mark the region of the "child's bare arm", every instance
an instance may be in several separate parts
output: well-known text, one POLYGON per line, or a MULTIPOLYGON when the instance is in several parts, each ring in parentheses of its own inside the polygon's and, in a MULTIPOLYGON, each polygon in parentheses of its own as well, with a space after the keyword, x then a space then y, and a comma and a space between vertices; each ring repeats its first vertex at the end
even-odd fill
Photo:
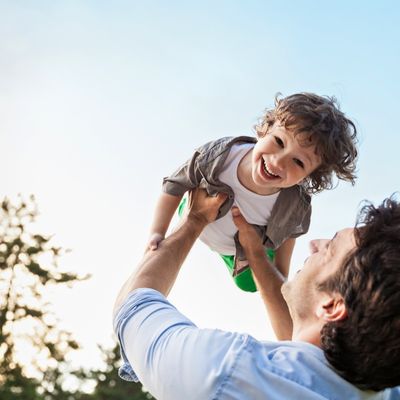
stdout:
POLYGON ((288 238, 276 251, 275 265, 285 278, 287 278, 289 273, 290 263, 296 239, 292 238, 288 238))
POLYGON ((242 216, 238 208, 235 207, 231 209, 234 222, 239 231, 239 240, 244 249, 253 274, 254 279, 270 318, 272 326, 278 340, 290 340, 292 337, 292 322, 287 305, 281 293, 281 287, 285 280, 284 276, 281 273, 268 259, 263 245, 260 238, 255 230, 242 216))
POLYGON ((150 236, 148 244, 148 248, 152 250, 157 249, 158 245, 164 238, 167 231, 172 218, 181 200, 182 196, 174 196, 163 192, 160 196, 156 205, 153 221, 150 231, 150 236))

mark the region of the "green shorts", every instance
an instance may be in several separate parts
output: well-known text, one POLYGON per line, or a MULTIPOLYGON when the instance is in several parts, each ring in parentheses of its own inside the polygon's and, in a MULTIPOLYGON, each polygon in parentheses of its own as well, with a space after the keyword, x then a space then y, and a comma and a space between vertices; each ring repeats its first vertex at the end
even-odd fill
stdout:
MULTIPOLYGON (((230 274, 234 281, 237 286, 244 291, 251 292, 256 292, 257 290, 256 285, 253 278, 252 272, 250 268, 245 269, 244 271, 233 277, 234 263, 234 255, 222 255, 220 254, 226 265, 230 274)), ((187 199, 185 196, 181 201, 178 208, 178 212, 179 216, 182 216, 186 205, 187 199)), ((269 248, 265 250, 266 254, 272 263, 275 258, 275 250, 269 248)))
MULTIPOLYGON (((256 292, 257 290, 256 285, 254 281, 252 273, 251 268, 247 268, 242 272, 235 276, 233 276, 234 264, 234 255, 220 255, 224 261, 236 285, 241 289, 245 291, 252 292, 256 292)), ((275 258, 275 251, 269 248, 264 250, 272 263, 275 258)))

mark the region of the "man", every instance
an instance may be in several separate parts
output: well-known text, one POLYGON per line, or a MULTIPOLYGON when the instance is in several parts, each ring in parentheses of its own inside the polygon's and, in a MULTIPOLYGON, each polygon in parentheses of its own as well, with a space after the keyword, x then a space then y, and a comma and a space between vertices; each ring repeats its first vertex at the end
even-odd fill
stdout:
POLYGON ((262 244, 253 228, 244 219, 236 207, 231 211, 239 231, 239 238, 254 272, 254 276, 278 337, 291 340, 276 342, 260 342, 248 335, 198 328, 170 304, 165 297, 170 292, 184 259, 204 227, 216 217, 219 207, 225 199, 223 194, 210 198, 202 189, 191 193, 189 204, 190 212, 178 229, 163 242, 157 251, 146 253, 137 270, 128 280, 122 288, 115 305, 115 329, 120 341, 124 364, 120 372, 125 379, 138 379, 158 399, 202 399, 375 399, 400 399, 400 367, 400 213, 400 205, 389 199, 379 208, 370 207, 364 214, 365 226, 339 231, 332 240, 319 240, 311 242, 311 252, 302 269, 291 282, 285 283, 275 268, 267 261, 262 244), (282 297, 278 291, 282 285, 282 297))

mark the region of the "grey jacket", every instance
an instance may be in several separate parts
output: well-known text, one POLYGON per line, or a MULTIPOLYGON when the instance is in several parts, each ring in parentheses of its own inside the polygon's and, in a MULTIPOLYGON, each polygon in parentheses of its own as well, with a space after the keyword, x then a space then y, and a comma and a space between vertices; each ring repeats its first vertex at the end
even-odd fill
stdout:
MULTIPOLYGON (((228 193, 228 198, 220 209, 216 219, 223 217, 231 208, 234 200, 234 192, 229 186, 219 180, 219 175, 232 146, 238 143, 256 143, 256 138, 245 136, 238 137, 225 137, 209 142, 195 150, 194 155, 171 175, 163 179, 163 189, 166 193, 177 196, 181 196, 187 191, 199 186, 206 189, 211 196, 219 192, 228 193)), ((307 232, 310 224, 311 208, 311 198, 299 185, 282 189, 273 207, 267 226, 253 225, 260 236, 265 247, 276 249, 288 238, 295 238, 307 232)), ((240 245, 237 232, 235 236, 236 253, 235 260, 246 260, 243 249, 240 245)))

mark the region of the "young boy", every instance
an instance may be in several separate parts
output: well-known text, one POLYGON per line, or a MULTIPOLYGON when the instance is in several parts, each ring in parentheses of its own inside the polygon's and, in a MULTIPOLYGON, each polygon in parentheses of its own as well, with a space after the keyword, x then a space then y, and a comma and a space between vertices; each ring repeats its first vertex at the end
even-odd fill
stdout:
MULTIPOLYGON (((260 124, 256 126, 257 138, 244 136, 223 138, 208 143, 196 150, 192 157, 163 182, 163 191, 157 205, 148 245, 150 249, 155 250, 164 237, 173 215, 182 199, 184 193, 198 186, 205 188, 211 194, 223 192, 229 195, 221 208, 217 220, 207 226, 199 238, 223 258, 237 286, 243 290, 252 292, 257 290, 248 264, 238 239, 237 231, 229 211, 234 204, 238 207, 247 221, 253 224, 263 241, 267 254, 283 275, 287 276, 296 237, 308 232, 311 213, 311 194, 332 188, 333 175, 354 184, 356 155, 356 127, 339 109, 334 99, 309 93, 299 93, 281 99, 276 96, 274 109, 267 110, 260 124)), ((185 204, 179 206, 180 212, 185 204)))

